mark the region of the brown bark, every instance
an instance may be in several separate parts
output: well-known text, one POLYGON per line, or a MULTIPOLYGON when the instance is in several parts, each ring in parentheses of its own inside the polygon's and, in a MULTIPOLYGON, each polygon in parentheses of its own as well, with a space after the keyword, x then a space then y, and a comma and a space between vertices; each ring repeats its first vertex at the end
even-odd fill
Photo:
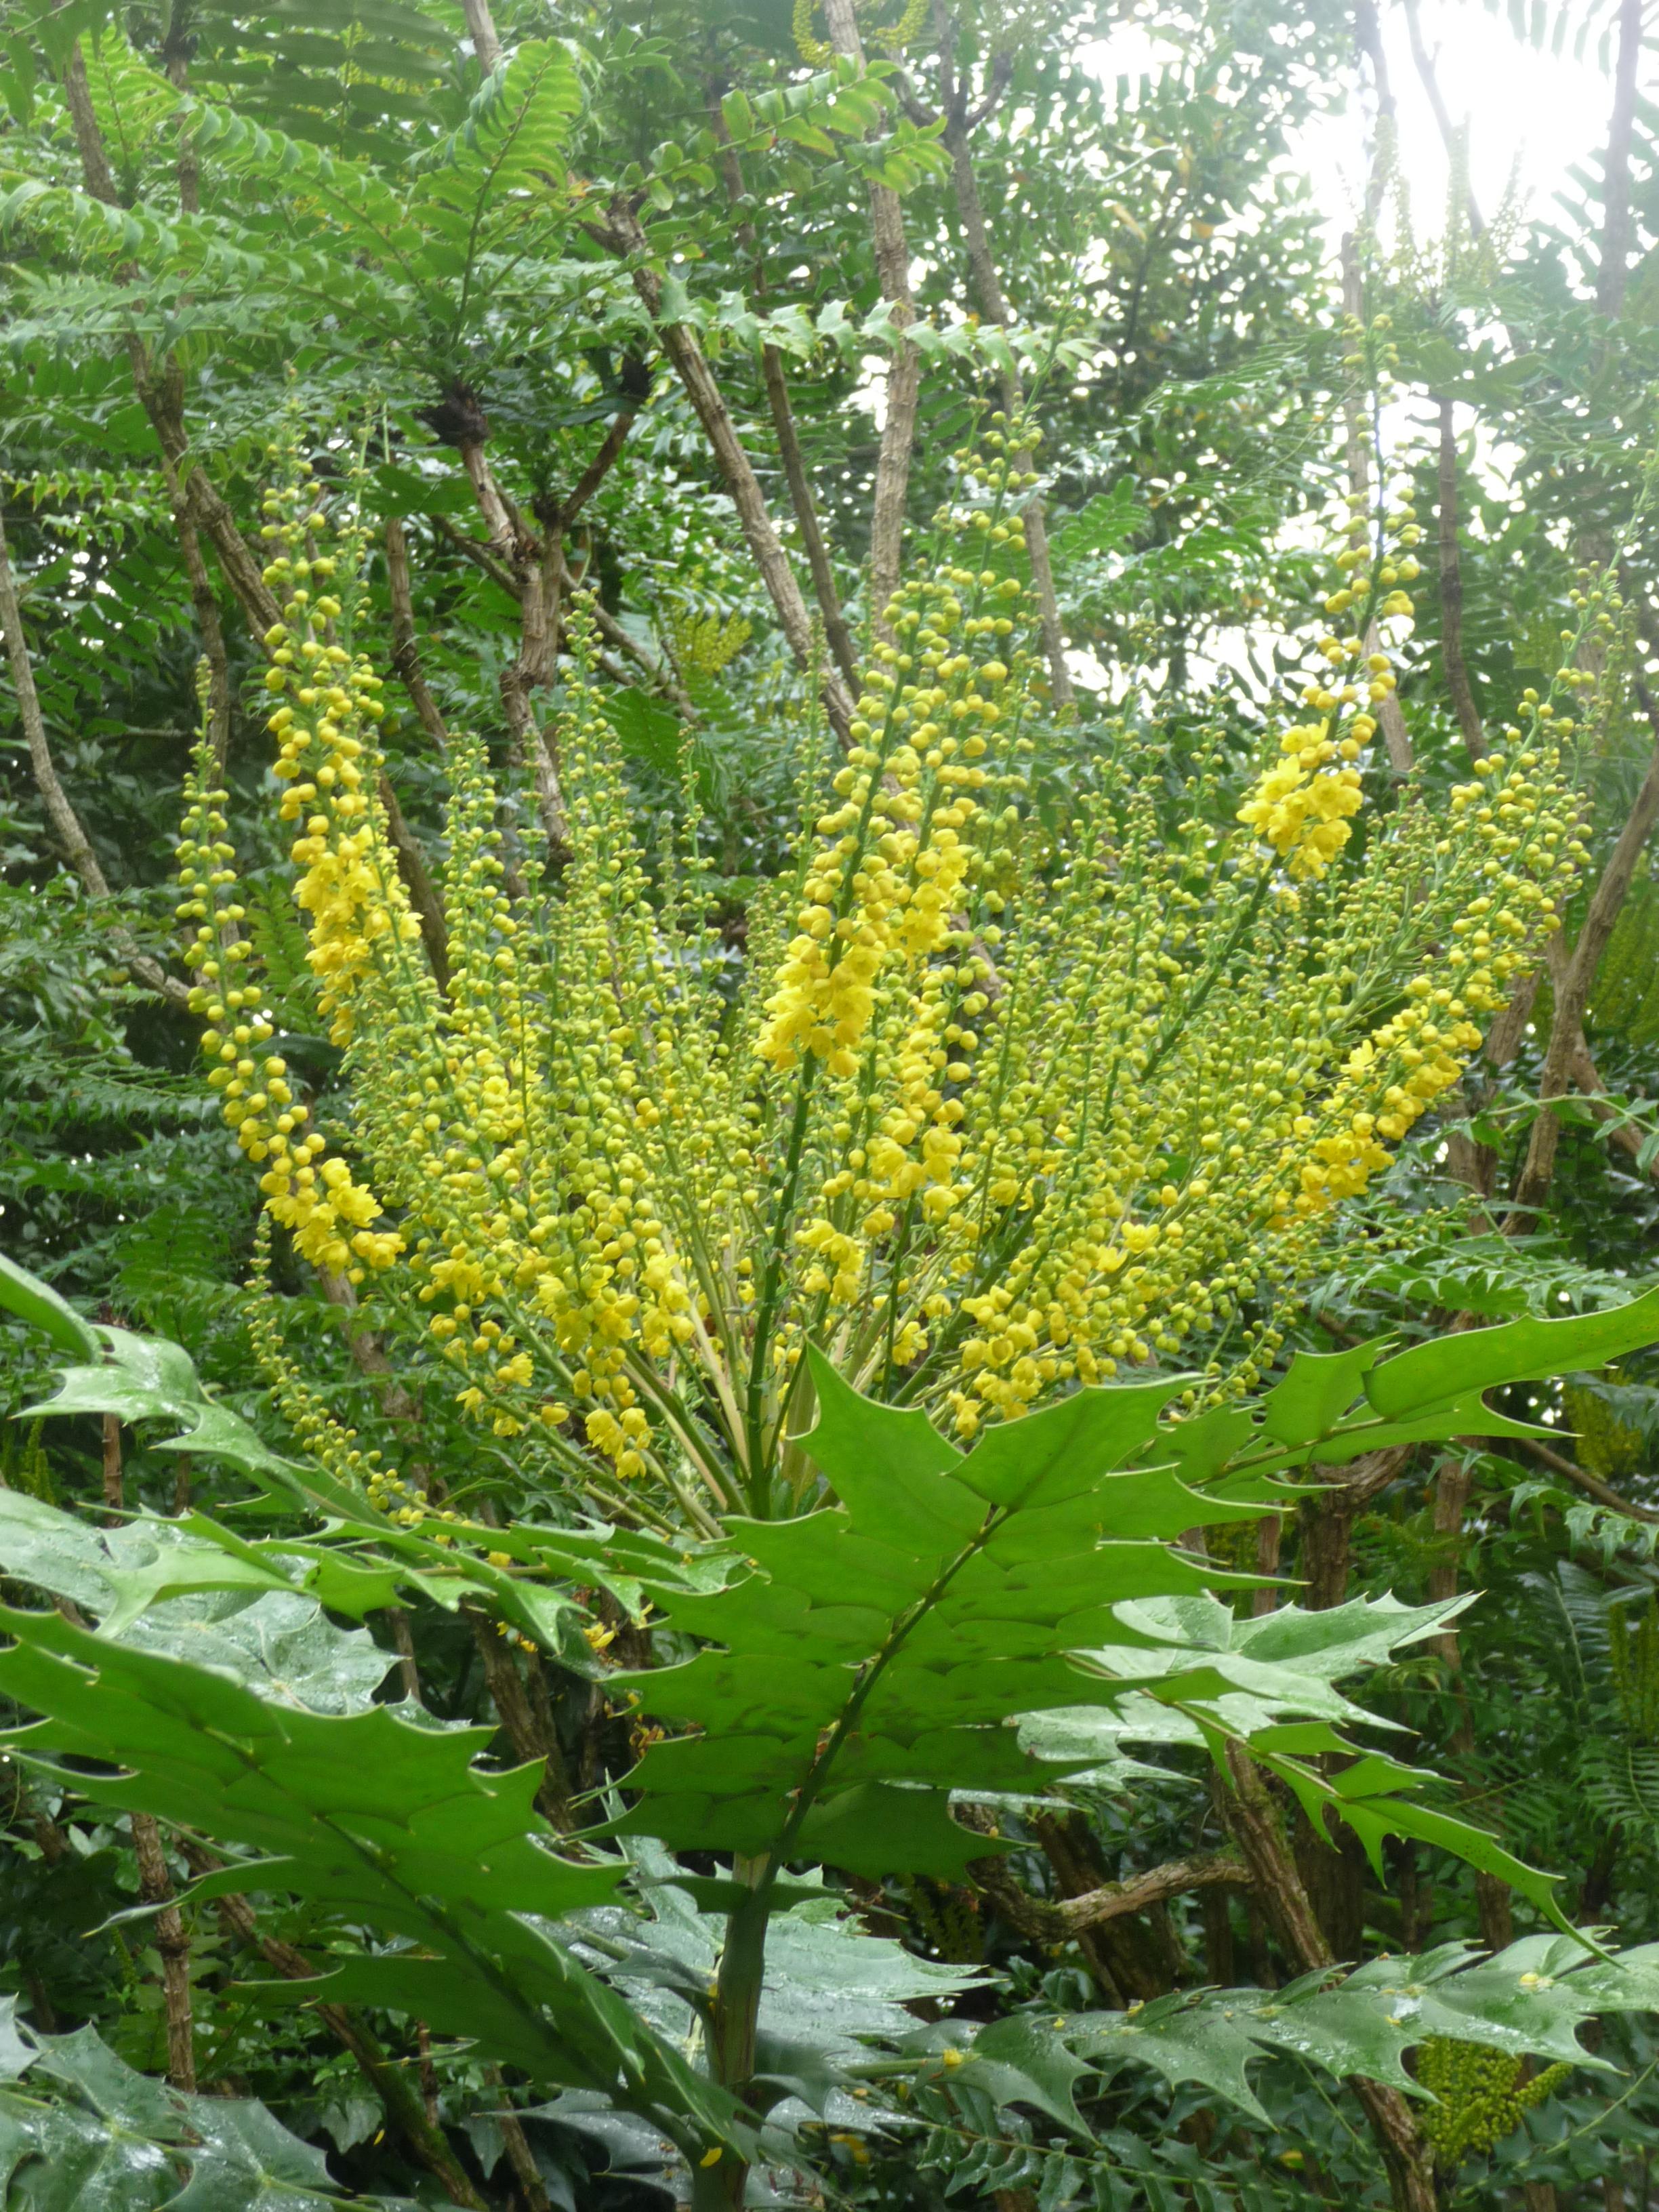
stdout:
POLYGON ((520 650, 514 661, 501 671, 498 688, 516 761, 529 768, 550 863, 557 869, 567 864, 572 851, 568 819, 553 750, 532 704, 532 692, 552 679, 556 646, 543 545, 494 476, 481 435, 461 440, 460 456, 489 534, 490 546, 520 603, 520 650))
POLYGON ((839 738, 846 744, 853 711, 852 696, 839 671, 819 669, 811 617, 796 578, 775 530, 751 463, 738 438, 721 391, 695 331, 687 325, 663 320, 661 276, 649 264, 647 237, 632 207, 619 200, 612 204, 605 224, 592 226, 592 235, 632 264, 632 278, 714 454, 745 538, 798 668, 818 676, 824 708, 839 738))
MULTIPOLYGON (((473 2212, 491 2210, 462 2168, 441 2130, 432 2125, 403 2068, 391 2059, 356 2008, 321 2001, 313 2007, 318 2017, 349 2052, 385 2108, 388 2122, 417 2160, 448 2191, 452 2202, 473 2212)), ((304 1954, 283 1941, 263 1935, 246 1897, 235 1893, 216 1899, 216 1911, 228 1936, 257 1951, 286 1979, 313 1980, 318 1971, 304 1954)), ((187 1837, 181 1841, 185 1855, 198 1875, 215 1870, 221 1863, 210 1851, 187 1837)))
POLYGON ((150 1814, 134 1813, 129 1818, 139 1874, 141 1893, 147 1903, 161 1905, 154 1922, 156 1945, 161 1961, 164 2008, 168 2056, 167 2077, 173 2087, 192 2093, 196 2088, 192 2001, 189 1973, 190 1941, 179 1910, 157 1822, 150 1814))
MULTIPOLYGON (((139 394, 161 448, 164 471, 182 531, 185 523, 206 534, 251 630, 259 638, 282 621, 281 607, 262 576, 262 563, 243 535, 234 513, 191 455, 183 417, 183 380, 177 363, 170 361, 160 374, 154 374, 135 349, 134 368, 139 394)), ((407 824, 384 767, 377 784, 399 874, 420 924, 423 944, 441 987, 447 978, 447 923, 422 850, 407 824)))
POLYGON ((491 2064, 485 2069, 486 2078, 502 2099, 492 2115, 501 2132, 504 2148, 527 2212, 551 2212, 551 2200, 548 2195, 518 2114, 506 2100, 505 2087, 500 2067, 491 2064))
POLYGON ((80 156, 85 187, 89 195, 112 207, 119 204, 118 194, 93 106, 80 40, 77 36, 63 66, 62 82, 80 156))
POLYGON ((1438 400, 1438 575, 1443 666, 1465 746, 1472 760, 1484 757, 1488 749, 1464 657, 1462 624, 1463 597, 1459 541, 1458 483, 1454 402, 1444 396, 1438 400))
MULTIPOLYGON (((1444 1553, 1430 1569, 1428 1594, 1431 1602, 1445 1601, 1457 1595, 1461 1573, 1463 1521, 1472 1486, 1471 1472, 1460 1460, 1448 1459, 1442 1462, 1436 1474, 1432 1526, 1444 1553)), ((1436 1646, 1449 1668, 1457 1670, 1462 1665, 1455 1629, 1449 1627, 1436 1638, 1436 1646)))
POLYGON ((469 34, 482 72, 487 76, 494 71, 502 59, 502 48, 494 24, 489 0, 461 0, 469 34))
POLYGON ((778 349, 770 345, 763 349, 763 377, 786 480, 824 628, 825 641, 835 664, 850 690, 859 683, 857 656, 852 633, 842 608, 828 547, 806 470, 789 397, 782 356, 778 349))
MULTIPOLYGON (((188 62, 191 46, 191 27, 194 0, 173 0, 161 56, 169 82, 181 92, 188 90, 188 62)), ((192 133, 181 121, 175 166, 181 212, 191 216, 200 212, 200 168, 192 133)))
MULTIPOLYGON (((1166 1992, 1179 1978, 1182 1964, 1170 1929, 1165 1898, 1154 1895, 1133 1915, 1091 1917, 1074 1929, 1058 1916, 1051 1922, 1059 1940, 1073 1936, 1091 1972, 1113 2000, 1148 2001, 1166 1992)), ((1064 1899, 1099 1898, 1104 1868, 1096 1840, 1084 1820, 1073 1813, 1036 1815, 1030 1823, 1064 1899)))
POLYGON ((440 990, 447 992, 449 980, 447 922, 441 898, 432 879, 422 847, 406 821, 390 779, 382 768, 377 784, 399 874, 416 914, 428 962, 440 990))
MULTIPOLYGON (((1257 1526, 1255 1571, 1259 1574, 1274 1577, 1279 1573, 1283 1528, 1283 1516, 1276 1513, 1265 1516, 1257 1526)), ((1253 1616, 1260 1617, 1275 1610, 1278 1601, 1278 1592, 1271 1588, 1258 1588, 1251 1593, 1251 1610, 1253 1616)))
POLYGON ((101 1416, 101 1466, 102 1492, 107 1520, 117 1524, 125 1517, 124 1483, 121 1424, 118 1415, 107 1412, 101 1416))
MULTIPOLYGON (((1334 1965, 1332 1951, 1312 1908, 1265 1780, 1245 1750, 1230 1745, 1227 1757, 1233 1788, 1224 1802, 1228 1821, 1255 1879, 1256 1892, 1280 1942, 1298 1973, 1334 1965)), ((1395 2212, 1437 2212, 1431 2157, 1407 2098, 1390 2087, 1356 2075, 1347 2083, 1364 2111, 1386 2172, 1395 2212)))
POLYGON ((1613 97, 1604 167, 1602 230, 1596 284, 1596 306, 1602 314, 1615 318, 1623 311, 1632 235, 1631 165, 1639 65, 1644 34, 1644 0, 1620 0, 1613 97))
POLYGON ((425 681, 421 664, 413 613, 411 576, 406 537, 401 520, 389 516, 386 526, 386 549, 392 649, 392 664, 426 732, 441 757, 447 755, 450 738, 441 712, 425 681))
POLYGON ((418 1705, 423 1702, 422 1691, 416 1656, 407 1610, 404 1607, 393 1605, 386 1608, 382 1616, 387 1624, 393 1647, 398 1655, 399 1679, 405 1699, 418 1705))
POLYGON ((1310 1610, 1324 1610, 1342 1603, 1346 1593, 1352 1522, 1362 1510, 1402 1471, 1413 1448, 1407 1445, 1363 1455, 1342 1468, 1311 1468, 1309 1473, 1328 1477, 1328 1487, 1303 1502, 1298 1517, 1301 1547, 1299 1568, 1305 1587, 1300 1601, 1310 1610))
MULTIPOLYGON (((762 373, 782 467, 831 656, 849 689, 856 689, 859 678, 855 648, 841 602, 830 552, 805 467, 789 395, 782 354, 769 343, 762 347, 762 373)), ((718 100, 710 99, 710 127, 720 149, 720 169, 728 202, 735 205, 744 197, 740 169, 718 100)), ((754 258, 754 292, 757 305, 764 293, 764 271, 754 224, 745 220, 738 226, 738 240, 754 258)))
MULTIPOLYGON (((1496 1074, 1515 1059, 1531 1016, 1540 980, 1540 971, 1534 969, 1516 986, 1487 1034, 1481 1057, 1491 1073, 1483 1079, 1475 1110, 1485 1110, 1496 1093, 1496 1074)), ((1485 1199, 1492 1199, 1496 1183, 1498 1159, 1494 1148, 1478 1142, 1460 1129, 1447 1133, 1447 1163, 1449 1174, 1485 1199)), ((1474 1217, 1481 1231, 1489 1233, 1495 1225, 1484 1211, 1474 1217)))
POLYGON ((1529 1437, 1513 1440, 1527 1454, 1568 1480, 1611 1510, 1634 1520, 1659 1522, 1659 1512, 1628 1498, 1601 1480, 1544 1443, 1529 1437))
MULTIPOLYGON (((1571 1073, 1574 1087, 1584 1096, 1594 1119, 1608 1127, 1608 1139, 1634 1161, 1639 1161, 1644 1141, 1638 1131, 1620 1121, 1613 1108, 1605 1102, 1605 1087, 1593 1056, 1586 1044, 1575 1054, 1571 1073)), ((1656 1159, 1644 1170, 1651 1179, 1659 1180, 1659 1159, 1656 1159)))
MULTIPOLYGON (((34 781, 53 831, 69 864, 93 898, 106 901, 111 896, 110 887, 97 856, 58 776, 46 731, 9 557, 3 522, 0 517, 0 623, 34 781)), ((179 1007, 188 1005, 189 986, 168 975, 153 957, 141 951, 125 928, 117 928, 111 935, 136 976, 148 988, 179 1007)))
MULTIPOLYGON (((872 180, 867 188, 878 283, 890 311, 890 327, 896 334, 886 386, 885 404, 871 520, 870 583, 872 624, 878 635, 888 635, 886 610, 899 581, 909 471, 915 441, 921 368, 921 356, 902 334, 916 319, 909 274, 909 256, 899 196, 888 185, 872 180)), ((853 0, 824 0, 826 24, 837 52, 862 64, 864 57, 853 0)))
POLYGON ((361 1319, 356 1287, 343 1275, 326 1267, 317 1270, 318 1280, 326 1299, 340 1311, 347 1348, 357 1369, 373 1386, 382 1414, 390 1420, 412 1423, 419 1421, 419 1407, 414 1397, 399 1383, 378 1335, 361 1319))
POLYGON ((554 1726, 538 1656, 532 1653, 525 1656, 535 1663, 527 1685, 507 1640, 493 1617, 482 1607, 467 1601, 461 1608, 468 1618, 497 1714, 516 1757, 525 1762, 540 1761, 544 1773, 535 1800, 538 1810, 560 1832, 568 1834, 575 1826, 568 1775, 554 1726))
POLYGON ((1211 1886, 1200 1893, 1200 1911, 1203 1932, 1205 1979, 1212 1986, 1225 1988, 1234 1984, 1237 1971, 1230 1898, 1225 1889, 1211 1886))
POLYGON ((1249 1888, 1253 1879, 1248 1868, 1236 1854, 1215 1853, 1168 1862, 1121 1881, 1104 1884, 1069 1898, 1057 1908, 1060 1926, 1074 1934, 1191 1892, 1220 1888, 1249 1888))
POLYGON ((251 630, 258 636, 282 620, 279 604, 262 577, 263 563, 243 536, 234 513, 196 459, 183 421, 183 377, 176 362, 169 361, 158 374, 138 349, 133 349, 136 386, 164 457, 175 473, 191 520, 210 544, 251 630))

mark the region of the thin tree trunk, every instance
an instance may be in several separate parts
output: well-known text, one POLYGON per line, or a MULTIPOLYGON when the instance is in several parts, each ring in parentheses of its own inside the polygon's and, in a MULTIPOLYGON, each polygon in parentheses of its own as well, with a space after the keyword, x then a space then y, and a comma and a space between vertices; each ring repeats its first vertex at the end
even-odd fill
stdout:
POLYGON ((501 2131, 503 2145, 527 2212, 551 2212, 551 2203, 517 2112, 507 2104, 501 2068, 490 2063, 485 2069, 485 2078, 502 2100, 491 2116, 501 2131))
MULTIPOLYGON (((194 0, 173 0, 161 54, 168 80, 180 93, 189 90, 188 62, 191 47, 191 24, 194 0)), ((193 135, 187 121, 181 119, 175 166, 181 214, 193 215, 200 213, 200 168, 193 135)))
MULTIPOLYGON (((60 781, 50 747, 34 680, 3 525, 0 516, 0 623, 34 780, 51 824, 69 863, 92 897, 106 901, 112 894, 101 865, 60 781)), ((189 986, 168 975, 153 957, 139 950, 128 931, 122 927, 111 933, 136 975, 149 989, 177 1006, 188 1006, 189 986)))
MULTIPOLYGON (((871 624, 878 635, 889 636, 886 610, 899 582, 909 473, 915 442, 921 368, 921 356, 902 334, 916 319, 909 274, 909 257, 900 199, 890 186, 871 180, 868 195, 878 283, 890 311, 890 327, 896 334, 885 392, 885 407, 872 513, 870 566, 871 624)), ((837 52, 863 65, 864 56, 853 0, 824 0, 826 24, 837 52)))
POLYGON ((161 1907, 155 1917, 155 1942, 161 1962, 168 2060, 167 2076, 173 2087, 191 2093, 196 2089, 192 2000, 189 1973, 190 1941, 179 1911, 157 1821, 149 1814, 134 1812, 129 1818, 144 1901, 161 1907))
POLYGON ((807 472, 789 397, 782 356, 777 347, 763 348, 763 375, 784 472, 824 627, 825 641, 836 666, 850 690, 860 682, 857 656, 852 633, 842 608, 829 550, 807 472))
POLYGON ((1438 578, 1443 665, 1466 750, 1472 759, 1481 759, 1488 750, 1464 655, 1462 622, 1463 597, 1460 556, 1458 481, 1454 401, 1448 396, 1438 400, 1438 578))
POLYGON ((401 519, 388 516, 386 526, 386 550, 392 647, 392 666, 441 757, 447 756, 450 737, 441 714, 426 683, 421 663, 413 612, 411 575, 406 536, 401 519))
MULTIPOLYGON (((356 2008, 322 2001, 313 2007, 317 2016, 349 2052, 385 2108, 388 2122, 415 2157, 447 2190, 452 2202, 471 2212, 492 2212, 459 2164, 441 2130, 430 2123, 404 2068, 391 2059, 356 2008)), ((216 1911, 228 1934, 260 1954, 285 1979, 313 1980, 318 1971, 301 1952, 284 1942, 262 1934, 246 1897, 233 1893, 216 1899, 216 1911)), ((198 1875, 218 1869, 220 1860, 187 1836, 180 1841, 186 1859, 198 1875)))
POLYGON ((62 69, 62 82, 80 159, 86 189, 89 195, 112 207, 119 204, 118 194, 92 103, 84 61, 78 35, 70 47, 62 69))
POLYGON ((495 1620, 483 1608, 466 1602, 462 1608, 468 1617, 498 1717, 517 1758, 526 1762, 540 1761, 544 1773, 534 1802, 545 1818, 563 1833, 569 1833, 576 1825, 572 1806, 569 1778, 544 1695, 544 1681, 533 1680, 529 1687, 495 1620))
MULTIPOLYGON (((1233 1788, 1223 1799, 1225 1815, 1254 1876, 1255 1892, 1298 1973, 1334 1965, 1331 1948, 1314 1912, 1285 1838, 1280 1817, 1261 1774, 1246 1752, 1231 1744, 1226 1755, 1233 1788)), ((1358 2075, 1346 2081, 1366 2114, 1385 2170, 1395 2212, 1436 2212, 1437 2200, 1431 2155, 1408 2100, 1393 2087, 1358 2075)))
MULTIPOLYGON (((763 379, 785 476, 832 658, 848 687, 856 689, 860 675, 852 635, 842 609, 830 553, 805 464, 789 396, 782 356, 778 348, 769 343, 762 347, 763 379)), ((718 100, 709 99, 710 127, 720 147, 721 173, 729 204, 735 204, 744 197, 740 168, 718 100)), ((746 220, 738 225, 738 240, 754 258, 754 290, 757 304, 764 292, 764 272, 754 223, 746 220)))
POLYGON ((502 48, 494 24, 489 0, 461 0, 469 34, 482 72, 487 76, 495 70, 502 58, 502 48))
POLYGON ((634 283, 700 422, 724 478, 746 540, 797 665, 805 672, 817 674, 826 712, 842 742, 847 743, 853 714, 852 696, 838 671, 820 669, 807 605, 772 520, 751 463, 738 438, 720 389, 696 333, 688 325, 663 320, 661 279, 648 260, 648 245, 636 215, 626 203, 616 202, 604 227, 593 226, 593 235, 630 262, 634 283))
POLYGON ((110 1412, 101 1416, 101 1464, 102 1492, 107 1521, 118 1526, 125 1517, 124 1477, 120 1417, 110 1412))
MULTIPOLYGON (((1459 157, 1459 133, 1451 118, 1441 91, 1435 64, 1423 40, 1418 0, 1404 0, 1409 40, 1414 65, 1427 97, 1448 161, 1455 164, 1459 157)), ((1486 234, 1486 224, 1468 178, 1466 163, 1463 186, 1464 208, 1472 234, 1478 240, 1486 234)))

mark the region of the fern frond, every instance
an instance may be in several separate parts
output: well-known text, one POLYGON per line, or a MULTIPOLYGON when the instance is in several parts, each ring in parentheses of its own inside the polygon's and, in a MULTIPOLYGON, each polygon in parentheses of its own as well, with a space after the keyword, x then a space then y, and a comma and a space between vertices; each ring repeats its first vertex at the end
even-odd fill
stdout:
POLYGON ((1624 1735, 1593 1737, 1581 1750, 1577 1777, 1585 1798, 1603 1820, 1650 1831, 1659 1830, 1659 1747, 1624 1735))
MULTIPOLYGON (((581 85, 574 64, 562 43, 552 40, 532 40, 520 46, 485 82, 471 103, 465 122, 437 147, 410 165, 434 180, 460 175, 474 191, 481 182, 492 192, 512 190, 539 180, 540 173, 559 171, 562 149, 582 104, 581 85)), ((453 184, 444 196, 453 199, 453 184)))
POLYGON ((108 27, 98 40, 86 43, 86 75, 94 114, 112 165, 125 179, 132 180, 167 124, 181 112, 179 93, 165 76, 142 60, 125 38, 108 27))

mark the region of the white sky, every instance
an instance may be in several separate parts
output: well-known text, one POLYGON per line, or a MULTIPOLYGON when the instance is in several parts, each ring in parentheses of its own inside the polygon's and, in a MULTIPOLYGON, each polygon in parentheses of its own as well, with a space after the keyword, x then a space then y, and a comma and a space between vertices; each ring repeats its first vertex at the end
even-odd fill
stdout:
MULTIPOLYGON (((1594 40, 1583 61, 1538 51, 1513 35, 1504 0, 1419 0, 1423 37, 1454 125, 1468 125, 1470 183, 1486 218, 1496 217, 1513 182, 1516 209, 1522 220, 1552 220, 1554 194, 1568 184, 1571 168, 1593 165, 1606 136, 1612 85, 1597 64, 1594 40)), ((1434 115, 1412 57, 1404 9, 1398 0, 1378 0, 1404 173, 1410 181, 1413 224, 1419 242, 1437 239, 1443 226, 1449 170, 1434 115)), ((1318 119, 1298 134, 1285 155, 1285 167, 1309 175, 1325 225, 1334 289, 1340 238, 1359 215, 1376 109, 1367 72, 1363 94, 1346 113, 1318 119)), ((1084 62, 1108 82, 1157 71, 1174 57, 1139 26, 1127 23, 1084 50, 1084 62)), ((1216 658, 1244 667, 1246 633, 1222 630, 1208 641, 1216 658)), ((1404 448, 1413 441, 1413 410, 1408 404, 1389 410, 1384 441, 1404 448)), ((1074 674, 1087 686, 1110 688, 1109 676, 1089 654, 1073 653, 1074 674)), ((1480 459, 1501 480, 1506 457, 1484 449, 1480 459)), ((1308 517, 1297 533, 1318 535, 1318 520, 1308 517)), ((1201 675, 1208 657, 1194 657, 1194 672, 1201 675)))
MULTIPOLYGON (((1435 59, 1442 93, 1455 123, 1469 122, 1471 178, 1477 198, 1488 218, 1500 207, 1513 168, 1517 170, 1523 213, 1545 218, 1570 167, 1592 157, 1605 137, 1611 88, 1590 51, 1583 62, 1536 51, 1513 36, 1503 0, 1494 10, 1480 0, 1420 0, 1425 44, 1435 59)), ((1411 56, 1404 11, 1396 0, 1381 0, 1379 10, 1395 102, 1403 166, 1413 184, 1414 222, 1419 238, 1437 234, 1445 198, 1448 169, 1434 118, 1411 56)), ((1358 113, 1318 122, 1299 135, 1287 164, 1309 173, 1326 216, 1333 249, 1357 214, 1362 190, 1370 112, 1368 88, 1364 121, 1358 113)), ((1157 69, 1170 53, 1138 26, 1127 23, 1084 50, 1085 61, 1108 80, 1157 69)))

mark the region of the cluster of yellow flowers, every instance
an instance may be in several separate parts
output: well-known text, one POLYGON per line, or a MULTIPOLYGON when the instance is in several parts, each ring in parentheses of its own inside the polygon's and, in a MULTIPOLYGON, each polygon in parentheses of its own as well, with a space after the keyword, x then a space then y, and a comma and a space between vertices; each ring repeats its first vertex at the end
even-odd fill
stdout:
POLYGON ((1387 618, 1410 617, 1413 604, 1399 583, 1415 580, 1419 566, 1411 549, 1421 538, 1410 500, 1404 500, 1385 520, 1394 537, 1390 546, 1374 550, 1366 501, 1351 496, 1347 541, 1334 559, 1342 580, 1323 602, 1328 616, 1352 617, 1346 635, 1327 634, 1317 643, 1328 672, 1304 685, 1298 704, 1313 708, 1319 720, 1295 724, 1280 739, 1281 760, 1268 768, 1238 811, 1238 818, 1273 847, 1295 879, 1321 878, 1349 841, 1352 820, 1363 805, 1362 757, 1377 731, 1376 713, 1398 684, 1393 657, 1379 645, 1372 611, 1387 618), (1378 600, 1374 586, 1395 586, 1378 600))
MULTIPOLYGON (((211 756, 204 744, 197 749, 178 845, 179 921, 195 926, 183 958, 200 979, 191 995, 191 1008, 206 1018, 200 1048, 211 1064, 207 1082, 222 1094, 224 1115, 249 1159, 264 1169, 259 1182, 273 1218, 291 1231, 301 1255, 314 1264, 361 1283, 367 1269, 389 1267, 403 1248, 395 1230, 371 1226, 382 1217, 380 1203, 318 1130, 308 1127, 309 1108, 294 1095, 285 1060, 259 1052, 275 1034, 250 963, 253 946, 240 932, 246 911, 236 899, 235 849, 227 840, 226 793, 211 786, 211 756)), ((313 964, 325 950, 313 933, 313 964)))
MULTIPOLYGON (((1406 551, 1344 562, 1301 715, 1231 837, 1211 827, 1226 751, 1218 731, 1176 777, 1141 730, 1121 730, 1053 807, 1042 804, 1044 684, 1021 566, 1035 434, 994 417, 937 523, 941 555, 898 591, 862 685, 848 750, 818 773, 794 865, 750 908, 747 971, 734 1003, 720 981, 696 842, 655 857, 641 840, 580 613, 553 728, 574 851, 554 882, 505 854, 497 794, 478 744, 456 741, 444 883, 451 973, 437 990, 398 883, 376 793, 380 690, 352 634, 364 548, 349 521, 328 540, 303 471, 272 501, 285 617, 270 640, 275 736, 314 966, 329 994, 366 1181, 313 1158, 292 1109, 231 1036, 231 1100, 276 1218, 324 1265, 349 1245, 387 1333, 452 1370, 461 1408, 580 1495, 705 1523, 711 1510, 782 1510, 814 1478, 791 1438, 809 1425, 803 1346, 815 1338, 859 1385, 949 1417, 963 1437, 1066 1385, 1194 1347, 1194 1401, 1253 1382, 1282 1340, 1277 1316, 1339 1200, 1357 1194, 1466 1065, 1488 1017, 1554 922, 1580 854, 1562 753, 1573 725, 1538 701, 1441 820, 1410 791, 1373 823, 1357 862, 1344 852, 1393 661, 1370 637, 1375 588, 1409 580, 1406 551)), ((199 791, 182 854, 204 923, 203 961, 230 961, 222 816, 199 791)), ((203 1006, 216 1029, 258 994, 219 989, 203 1006)), ((1398 548, 1416 527, 1404 507, 1389 518, 1398 548)))

